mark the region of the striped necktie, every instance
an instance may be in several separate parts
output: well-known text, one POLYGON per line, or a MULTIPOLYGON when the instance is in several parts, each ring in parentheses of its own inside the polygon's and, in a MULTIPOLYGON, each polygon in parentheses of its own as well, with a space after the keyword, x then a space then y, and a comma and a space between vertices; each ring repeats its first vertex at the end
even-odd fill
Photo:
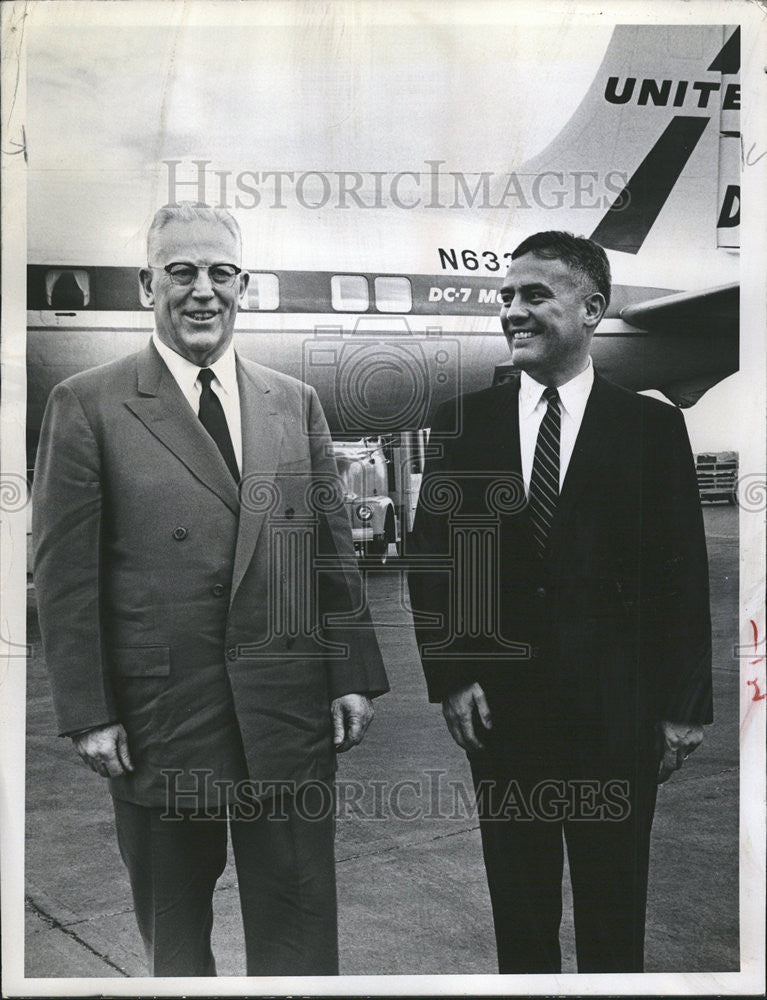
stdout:
POLYGON ((235 482, 239 484, 240 478, 239 471, 223 407, 220 400, 210 386, 215 375, 210 368, 204 368, 197 374, 201 385, 201 391, 198 416, 203 425, 215 442, 225 461, 235 482))
POLYGON ((550 529, 555 513, 559 495, 560 441, 560 424, 561 420, 557 388, 549 387, 544 390, 543 395, 548 405, 540 425, 535 452, 529 490, 528 507, 539 554, 544 555, 550 529))

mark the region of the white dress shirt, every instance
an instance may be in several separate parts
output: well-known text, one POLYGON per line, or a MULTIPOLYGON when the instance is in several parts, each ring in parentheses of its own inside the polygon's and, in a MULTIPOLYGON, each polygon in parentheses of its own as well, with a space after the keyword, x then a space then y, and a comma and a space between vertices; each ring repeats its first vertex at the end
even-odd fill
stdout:
MULTIPOLYGON (((566 383, 557 388, 560 400, 561 425, 560 436, 560 487, 561 491, 594 380, 593 364, 590 357, 585 370, 566 383)), ((521 375, 519 395, 519 419, 521 460, 525 491, 529 492, 530 483, 539 428, 548 405, 543 396, 545 386, 536 381, 523 371, 521 375)))
MULTIPOLYGON (((242 473, 242 443, 241 410, 234 347, 231 341, 225 352, 210 368, 215 375, 211 383, 212 390, 220 400, 225 416, 238 468, 242 473)), ((198 377, 200 366, 189 361, 163 343, 154 330, 152 337, 154 344, 196 416, 198 415, 201 387, 198 377)))

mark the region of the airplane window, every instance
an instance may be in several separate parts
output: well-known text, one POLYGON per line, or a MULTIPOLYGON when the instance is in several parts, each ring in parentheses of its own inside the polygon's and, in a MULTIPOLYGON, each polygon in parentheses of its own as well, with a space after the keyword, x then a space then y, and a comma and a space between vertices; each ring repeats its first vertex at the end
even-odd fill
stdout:
POLYGON ((89 275, 84 269, 52 269, 46 272, 46 299, 49 306, 56 309, 81 309, 89 304, 90 298, 89 275))
POLYGON ((251 271, 249 284, 247 289, 245 309, 256 311, 267 311, 279 309, 280 298, 279 279, 277 275, 272 273, 260 273, 251 271))
POLYGON ((369 306, 369 293, 367 280, 364 276, 354 275, 332 275, 331 280, 331 300, 332 308, 337 311, 356 312, 366 312, 369 306))
POLYGON ((412 308, 412 290, 410 281, 407 277, 381 276, 374 279, 376 308, 380 312, 387 312, 400 313, 409 312, 412 308))

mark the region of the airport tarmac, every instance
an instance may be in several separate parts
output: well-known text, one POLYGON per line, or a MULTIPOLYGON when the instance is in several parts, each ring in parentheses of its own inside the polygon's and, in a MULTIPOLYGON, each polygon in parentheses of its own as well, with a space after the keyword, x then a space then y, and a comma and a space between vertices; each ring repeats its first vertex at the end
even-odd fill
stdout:
MULTIPOLYGON (((364 744, 340 758, 339 791, 342 803, 337 828, 337 863, 341 973, 346 974, 411 974, 492 973, 497 971, 491 916, 476 818, 470 808, 471 782, 465 757, 446 732, 439 706, 429 705, 407 612, 401 600, 402 575, 393 559, 386 567, 368 573, 369 597, 392 687, 391 693, 377 701, 377 714, 364 744), (440 810, 434 807, 434 794, 439 786, 440 810)), ((711 570, 714 647, 715 725, 707 729, 703 745, 678 774, 660 788, 653 833, 646 945, 646 971, 723 972, 739 969, 738 902, 738 665, 733 650, 737 642, 738 580, 737 507, 704 506, 711 570)), ((83 766, 68 740, 57 737, 34 609, 34 595, 30 588, 27 743, 26 806, 26 977, 118 977, 146 975, 142 948, 133 917, 128 882, 116 845, 110 799, 103 780, 83 766)), ((234 868, 231 862, 215 891, 214 949, 220 975, 244 975, 244 951, 234 868)), ((568 879, 562 930, 563 972, 576 972, 568 879)))

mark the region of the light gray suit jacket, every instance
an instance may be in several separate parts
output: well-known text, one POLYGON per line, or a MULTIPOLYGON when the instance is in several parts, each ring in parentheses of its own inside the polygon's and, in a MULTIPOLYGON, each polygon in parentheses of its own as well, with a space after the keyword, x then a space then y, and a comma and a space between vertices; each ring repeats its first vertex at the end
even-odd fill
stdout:
POLYGON ((111 782, 113 794, 146 805, 164 805, 170 788, 208 789, 247 778, 257 782, 301 781, 331 776, 335 766, 329 705, 333 698, 353 692, 380 694, 389 688, 361 586, 326 423, 315 391, 297 380, 237 357, 243 432, 243 480, 239 490, 217 448, 193 412, 152 344, 138 354, 66 379, 52 391, 43 424, 33 492, 34 576, 43 641, 61 734, 116 721, 125 724, 136 772, 111 782))

